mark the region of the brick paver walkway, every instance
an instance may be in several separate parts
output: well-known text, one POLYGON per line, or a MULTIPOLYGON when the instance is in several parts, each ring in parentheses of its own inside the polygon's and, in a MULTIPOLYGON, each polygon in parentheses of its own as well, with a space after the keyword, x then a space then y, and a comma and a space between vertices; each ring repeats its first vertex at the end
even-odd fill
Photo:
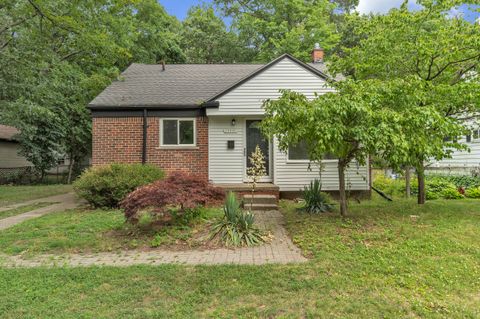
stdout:
POLYGON ((42 202, 55 203, 51 205, 33 210, 25 213, 9 217, 0 220, 0 230, 5 229, 29 219, 39 217, 48 213, 74 208, 78 206, 78 202, 75 198, 74 193, 66 193, 68 194, 57 195, 49 197, 42 198, 35 200, 13 205, 7 207, 7 209, 1 208, 0 212, 1 211, 17 208, 25 205, 29 205, 42 202))
POLYGON ((249 264, 256 265, 272 263, 299 263, 307 261, 298 248, 292 243, 283 226, 283 217, 279 211, 269 211, 267 212, 257 212, 256 216, 259 227, 270 230, 274 237, 270 243, 259 246, 233 249, 225 249, 178 251, 155 250, 149 251, 125 251, 118 253, 111 252, 90 254, 41 255, 28 259, 21 256, 12 256, 0 255, 0 264, 5 267, 26 267, 49 266, 89 266, 93 265, 126 266, 142 264, 156 265, 163 264, 185 264, 194 265, 203 264, 207 265, 224 264, 249 264))

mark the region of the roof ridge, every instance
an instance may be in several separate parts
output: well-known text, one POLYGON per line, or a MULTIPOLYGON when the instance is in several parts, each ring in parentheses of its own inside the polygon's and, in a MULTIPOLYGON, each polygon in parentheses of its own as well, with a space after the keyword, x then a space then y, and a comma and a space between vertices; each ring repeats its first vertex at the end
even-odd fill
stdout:
MULTIPOLYGON (((226 65, 230 66, 235 65, 252 65, 259 66, 268 64, 266 63, 255 63, 244 62, 240 63, 171 63, 169 64, 167 63, 164 65, 169 66, 176 65, 174 66, 183 65, 200 65, 204 66, 213 65, 219 66, 217 65, 226 65)), ((133 65, 152 66, 162 66, 162 64, 156 64, 138 63, 134 62, 129 65, 133 65)))

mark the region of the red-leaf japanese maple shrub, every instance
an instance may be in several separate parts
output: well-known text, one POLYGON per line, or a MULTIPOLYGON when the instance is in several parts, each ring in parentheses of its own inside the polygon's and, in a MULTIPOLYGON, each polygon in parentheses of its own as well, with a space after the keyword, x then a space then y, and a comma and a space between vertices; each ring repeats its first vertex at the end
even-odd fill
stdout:
POLYGON ((224 191, 219 188, 213 186, 200 177, 182 172, 173 172, 166 178, 138 188, 127 196, 121 203, 127 221, 134 224, 138 222, 140 212, 147 210, 155 216, 166 216, 171 215, 174 210, 176 215, 184 213, 187 210, 203 206, 219 204, 223 199, 225 195, 224 191))

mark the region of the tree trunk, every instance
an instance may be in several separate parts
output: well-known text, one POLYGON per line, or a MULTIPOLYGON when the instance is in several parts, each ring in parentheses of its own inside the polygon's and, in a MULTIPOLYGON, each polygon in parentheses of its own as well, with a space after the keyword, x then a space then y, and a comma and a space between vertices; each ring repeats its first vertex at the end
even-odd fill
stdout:
POLYGON ((46 172, 43 168, 40 173, 40 183, 44 182, 44 178, 46 174, 46 172))
POLYGON ((425 204, 426 200, 425 183, 425 176, 424 167, 422 166, 415 168, 417 169, 418 189, 418 204, 425 204))
POLYGON ((410 198, 411 190, 411 169, 408 165, 405 170, 405 187, 406 185, 405 192, 406 198, 410 198))
POLYGON ((344 161, 339 160, 338 165, 339 189, 340 212, 340 213, 342 217, 345 217, 347 213, 347 203, 345 187, 345 167, 346 167, 345 163, 342 162, 344 161))
POLYGON ((76 160, 72 157, 71 157, 69 165, 68 173, 67 184, 70 184, 71 182, 72 174, 75 161, 76 160))

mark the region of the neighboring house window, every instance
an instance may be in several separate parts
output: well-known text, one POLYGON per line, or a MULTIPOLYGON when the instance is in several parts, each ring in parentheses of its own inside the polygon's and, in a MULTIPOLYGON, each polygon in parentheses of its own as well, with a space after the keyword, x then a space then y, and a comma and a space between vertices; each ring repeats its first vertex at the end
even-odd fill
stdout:
POLYGON ((470 143, 472 139, 472 135, 471 134, 467 134, 469 135, 466 135, 466 142, 469 143, 470 143))
MULTIPOLYGON (((306 143, 302 141, 303 142, 300 142, 296 145, 289 146, 288 151, 288 160, 293 161, 309 161, 309 158, 306 143)), ((326 160, 335 159, 337 158, 330 154, 325 154, 324 158, 322 159, 326 160)))
POLYGON ((473 131, 473 139, 476 140, 480 140, 480 129, 477 129, 473 131))
POLYGON ((162 119, 161 124, 161 145, 166 146, 194 146, 196 141, 195 132, 195 119, 162 119))

